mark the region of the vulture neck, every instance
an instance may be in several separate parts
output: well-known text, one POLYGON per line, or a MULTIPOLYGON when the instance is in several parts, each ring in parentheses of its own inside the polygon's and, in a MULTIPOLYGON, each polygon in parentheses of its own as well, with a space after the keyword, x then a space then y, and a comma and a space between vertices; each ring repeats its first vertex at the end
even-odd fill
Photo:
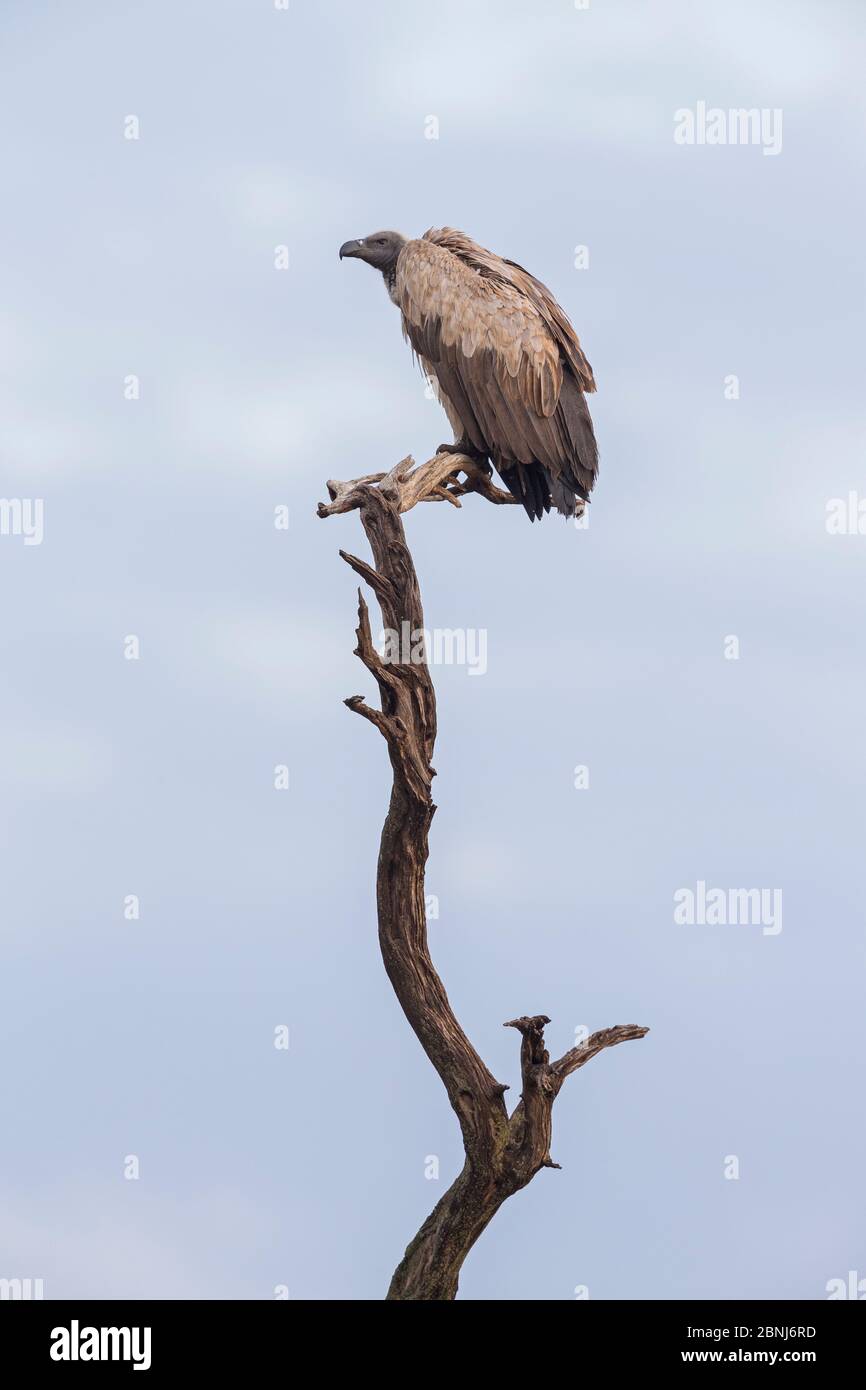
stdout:
POLYGON ((381 272, 386 289, 390 299, 396 306, 398 303, 396 288, 396 260, 391 266, 384 268, 381 272))

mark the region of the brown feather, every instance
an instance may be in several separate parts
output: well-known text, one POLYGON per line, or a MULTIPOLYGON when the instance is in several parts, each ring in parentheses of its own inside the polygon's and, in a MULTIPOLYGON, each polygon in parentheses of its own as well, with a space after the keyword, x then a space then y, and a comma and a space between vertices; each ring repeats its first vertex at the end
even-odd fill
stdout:
POLYGON ((588 496, 597 473, 597 448, 583 392, 596 389, 592 372, 568 319, 545 286, 514 262, 506 261, 477 245, 463 234, 449 228, 428 231, 422 239, 405 243, 397 261, 396 296, 402 314, 403 330, 428 375, 435 380, 455 433, 489 456, 533 516, 548 507, 551 487, 560 510, 573 511, 574 498, 588 496))

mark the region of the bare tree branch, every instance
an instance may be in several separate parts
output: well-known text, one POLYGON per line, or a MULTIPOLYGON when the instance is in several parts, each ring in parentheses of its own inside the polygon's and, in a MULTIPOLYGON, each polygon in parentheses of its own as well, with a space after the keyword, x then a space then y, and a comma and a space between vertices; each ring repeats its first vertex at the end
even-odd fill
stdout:
POLYGON ((584 1042, 572 1049, 552 1065, 551 1069, 561 1081, 604 1049, 626 1041, 642 1038, 650 1029, 634 1025, 617 1025, 594 1033, 584 1042))
MULTIPOLYGON (((602 1030, 552 1064, 544 1044, 545 1015, 523 1016, 505 1024, 521 1032, 521 1097, 510 1116, 503 1097, 508 1088, 493 1077, 456 1019, 428 950, 424 887, 429 827, 436 809, 431 796, 436 719, 435 693, 426 659, 415 650, 407 661, 380 655, 373 643, 367 604, 359 590, 356 654, 378 683, 381 709, 372 708, 360 694, 345 700, 346 705, 378 728, 386 741, 393 772, 391 800, 382 833, 377 875, 377 901, 380 947, 388 977, 410 1025, 443 1082, 461 1126, 465 1153, 464 1168, 411 1242, 394 1275, 387 1297, 400 1300, 454 1299, 464 1258, 502 1203, 529 1182, 542 1167, 557 1168, 550 1155, 552 1107, 565 1078, 602 1049, 644 1035, 648 1029, 631 1025, 602 1030)), ((318 504, 320 518, 358 509, 372 551, 374 566, 341 550, 344 561, 369 584, 379 601, 385 630, 423 632, 424 622, 419 586, 400 515, 421 502, 446 500, 459 507, 460 498, 474 492, 495 505, 513 504, 514 499, 495 485, 484 470, 467 456, 441 453, 419 466, 405 458, 387 473, 327 484, 330 502, 318 504)))

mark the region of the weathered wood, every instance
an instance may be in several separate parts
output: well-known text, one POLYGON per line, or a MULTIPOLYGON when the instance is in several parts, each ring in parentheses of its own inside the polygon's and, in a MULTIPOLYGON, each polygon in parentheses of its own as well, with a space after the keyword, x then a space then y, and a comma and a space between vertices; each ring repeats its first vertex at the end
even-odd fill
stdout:
MULTIPOLYGON (((442 1080, 461 1127, 465 1154, 464 1168, 416 1234, 394 1274, 387 1297, 393 1300, 454 1300, 464 1258, 502 1204, 545 1167, 558 1167, 550 1157, 552 1107, 565 1078, 604 1048, 643 1036, 649 1030, 631 1024, 601 1030, 552 1064, 543 1043, 547 1016, 522 1017, 505 1024, 521 1032, 522 1095, 510 1116, 503 1096, 508 1088, 494 1078, 457 1021, 428 951, 424 888, 429 829, 435 809, 431 795, 436 719, 435 692, 426 660, 387 662, 374 648, 367 605, 360 589, 356 654, 377 681, 381 708, 373 708, 358 694, 344 703, 377 727, 385 738, 393 771, 391 799, 381 838, 377 875, 377 901, 380 948, 388 977, 411 1027, 442 1080)), ((374 567, 341 550, 342 558, 371 586, 379 603, 385 628, 397 632, 424 629, 421 594, 400 515, 420 502, 447 499, 459 506, 461 497, 475 491, 494 504, 514 503, 472 460, 462 455, 439 454, 419 467, 408 457, 389 472, 345 482, 328 481, 329 503, 318 504, 321 518, 357 509, 373 555, 374 567)))

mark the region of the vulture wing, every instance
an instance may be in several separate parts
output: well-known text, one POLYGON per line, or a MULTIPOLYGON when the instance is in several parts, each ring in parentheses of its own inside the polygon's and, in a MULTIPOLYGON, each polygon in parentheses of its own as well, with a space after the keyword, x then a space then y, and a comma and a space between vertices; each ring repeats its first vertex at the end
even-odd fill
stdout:
POLYGON ((592 373, 571 324, 546 287, 519 266, 495 256, 458 231, 446 229, 428 231, 422 239, 406 242, 397 264, 395 295, 402 314, 404 332, 428 372, 436 379, 453 425, 480 451, 490 455, 505 480, 532 515, 540 515, 552 499, 560 510, 573 515, 576 497, 587 497, 597 472, 597 450, 584 392, 596 389, 592 373))

